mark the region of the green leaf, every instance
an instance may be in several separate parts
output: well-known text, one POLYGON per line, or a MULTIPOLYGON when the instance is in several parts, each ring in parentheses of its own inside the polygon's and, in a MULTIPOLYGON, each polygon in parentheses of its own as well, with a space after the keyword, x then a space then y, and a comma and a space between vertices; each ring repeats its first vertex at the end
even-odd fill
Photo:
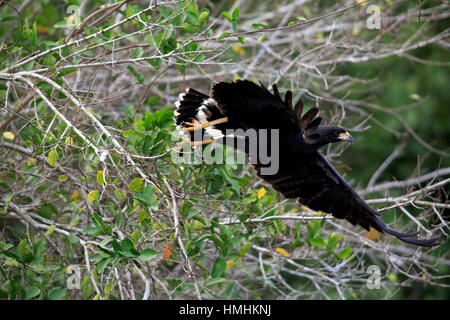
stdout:
POLYGON ((137 229, 135 229, 132 234, 131 237, 132 235, 133 241, 134 239, 137 243, 141 237, 141 232, 137 229))
POLYGON ((232 17, 234 19, 238 18, 240 9, 238 8, 240 7, 237 7, 233 10, 232 17))
POLYGON ((77 71, 77 68, 69 68, 62 70, 59 74, 58 72, 57 78, 58 78, 62 77, 66 75, 74 72, 77 71))
POLYGON ((124 238, 121 242, 121 246, 123 250, 128 251, 132 251, 130 250, 134 249, 134 245, 133 241, 128 238, 124 238))
POLYGON ((115 252, 118 252, 122 250, 122 248, 120 244, 118 243, 116 239, 113 239, 112 244, 112 246, 115 252))
POLYGON ((53 150, 51 150, 48 154, 48 161, 51 166, 54 166, 57 160, 57 153, 53 150))
POLYGON ((93 223, 100 229, 103 231, 106 230, 106 227, 104 223, 102 218, 96 213, 94 212, 92 216, 93 223))
POLYGON ((339 258, 341 259, 345 259, 349 257, 352 253, 352 248, 346 248, 342 250, 338 255, 339 258))
POLYGON ((41 293, 41 290, 39 288, 35 287, 31 287, 26 290, 25 300, 28 300, 33 298, 37 296, 41 293))
POLYGON ((207 9, 203 9, 198 18, 198 21, 199 25, 203 27, 208 22, 209 18, 209 10, 207 9))
POLYGON ((12 199, 13 195, 13 193, 10 193, 5 197, 3 211, 2 210, 2 215, 6 215, 7 210, 12 199))
POLYGON ((21 259, 26 263, 27 263, 31 262, 34 258, 34 257, 31 251, 28 246, 27 239, 22 239, 19 244, 17 250, 17 252, 21 259))
POLYGON ((127 18, 135 14, 136 13, 133 5, 127 4, 126 9, 126 16, 127 18))
POLYGON ((198 54, 200 55, 197 55, 193 61, 196 62, 202 62, 206 57, 206 55, 202 53, 198 54))
POLYGON ((311 241, 311 245, 312 245, 320 249, 324 248, 326 245, 325 241, 322 237, 318 236, 320 237, 313 238, 311 241))
POLYGON ((185 12, 187 20, 190 24, 197 26, 199 23, 199 18, 196 13, 189 11, 187 11, 185 12))
POLYGON ((226 269, 226 260, 222 257, 218 257, 220 258, 217 258, 213 265, 211 273, 211 277, 213 278, 217 278, 222 276, 224 273, 226 269))
POLYGON ((246 42, 242 36, 238 36, 238 40, 243 44, 246 44, 246 42))
POLYGON ((55 288, 57 289, 53 289, 49 294, 47 298, 49 300, 60 300, 64 299, 64 298, 66 294, 66 290, 61 288, 55 288))
POLYGON ((139 83, 143 83, 144 81, 144 77, 139 73, 131 66, 127 66, 127 69, 134 75, 138 82, 139 83))
POLYGON ((138 192, 142 190, 143 188, 143 180, 140 178, 135 178, 128 184, 128 188, 130 191, 134 191, 138 192))
POLYGON ((50 235, 55 231, 56 227, 55 225, 51 225, 48 229, 46 233, 43 235, 46 236, 46 237, 50 235))
POLYGON ((148 135, 145 135, 143 144, 142 145, 142 152, 145 156, 149 154, 152 148, 153 144, 153 139, 152 135, 146 134, 148 135))
POLYGON ((233 12, 232 15, 232 27, 234 31, 235 33, 237 29, 237 26, 239 19, 238 20, 239 12, 239 7, 236 7, 233 12))
MULTIPOLYGON (((180 29, 184 32, 189 33, 193 33, 197 32, 198 28, 195 26, 186 22, 180 25, 180 29)), ((152 63, 149 59, 149 63, 153 65, 155 64, 153 63, 152 63)), ((158 59, 160 60, 155 60, 158 61, 162 61, 162 59, 158 59)))
POLYGON ((148 99, 146 104, 150 106, 155 105, 162 100, 161 99, 159 96, 153 96, 148 99))
POLYGON ((149 248, 147 249, 142 250, 138 258, 140 260, 144 262, 147 262, 152 260, 156 258, 158 254, 155 250, 149 248))
POLYGON ((233 18, 232 15, 225 11, 224 10, 221 14, 230 22, 232 22, 233 18))
POLYGON ((125 198, 125 194, 119 190, 115 189, 113 190, 114 194, 118 200, 123 200, 125 198))
POLYGON ((229 32, 225 32, 221 34, 217 39, 218 40, 220 40, 226 37, 228 37, 232 34, 229 32))
POLYGON ((43 217, 47 219, 52 219, 54 214, 58 214, 58 210, 56 206, 50 203, 47 203, 43 205, 38 209, 38 214, 43 217))
POLYGON ((209 280, 208 280, 204 282, 205 287, 206 286, 210 286, 216 284, 221 283, 227 280, 224 278, 214 278, 209 280))
POLYGON ((259 23, 255 23, 251 25, 252 29, 258 30, 261 29, 267 28, 267 26, 263 24, 259 23))
POLYGON ((142 194, 133 194, 134 197, 139 200, 143 202, 149 206, 152 206, 155 202, 155 190, 153 186, 151 185, 147 185, 144 189, 142 194))

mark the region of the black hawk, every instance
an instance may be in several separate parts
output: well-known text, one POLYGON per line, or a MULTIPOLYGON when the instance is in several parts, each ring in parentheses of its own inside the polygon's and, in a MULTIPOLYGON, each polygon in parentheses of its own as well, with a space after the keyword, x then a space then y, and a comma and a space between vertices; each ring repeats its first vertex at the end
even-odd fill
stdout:
POLYGON ((329 213, 339 219, 346 219, 354 225, 359 225, 369 231, 371 227, 380 232, 386 232, 407 243, 427 247, 438 245, 437 236, 430 239, 416 239, 417 233, 400 233, 389 228, 381 219, 379 213, 372 208, 358 195, 320 152, 319 148, 329 143, 344 141, 352 142, 354 138, 342 127, 320 125, 321 118, 317 117, 318 109, 314 107, 302 116, 303 105, 301 100, 292 108, 292 93, 288 90, 283 101, 276 85, 273 85, 273 94, 263 85, 258 85, 251 81, 238 79, 232 83, 222 82, 213 85, 211 97, 191 88, 186 89, 185 93, 180 94, 179 99, 176 103, 175 119, 177 127, 187 134, 191 147, 212 142, 224 137, 228 129, 279 129, 279 168, 276 174, 264 175, 261 169, 263 165, 257 162, 254 167, 258 176, 270 184, 277 191, 287 198, 298 198, 298 202, 314 210, 329 213), (202 131, 201 137, 209 135, 211 139, 194 140, 194 132, 202 131))

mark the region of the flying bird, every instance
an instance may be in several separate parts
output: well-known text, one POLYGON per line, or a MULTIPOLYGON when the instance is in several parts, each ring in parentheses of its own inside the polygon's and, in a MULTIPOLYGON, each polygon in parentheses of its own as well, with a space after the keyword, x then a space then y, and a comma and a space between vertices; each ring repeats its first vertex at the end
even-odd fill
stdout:
POLYGON ((263 164, 256 162, 254 168, 258 176, 270 184, 277 191, 287 198, 297 198, 299 203, 313 210, 329 213, 339 219, 345 219, 354 225, 359 225, 369 231, 371 227, 382 233, 386 232, 405 242, 418 246, 429 247, 438 245, 438 237, 427 239, 416 239, 417 233, 402 233, 392 230, 382 221, 378 212, 369 206, 333 167, 319 150, 324 145, 340 141, 353 142, 353 138, 345 129, 336 126, 320 125, 322 118, 317 116, 319 110, 315 106, 303 115, 303 104, 301 100, 292 108, 292 91, 287 91, 283 100, 275 84, 271 93, 261 82, 259 85, 251 81, 239 79, 231 83, 220 82, 213 85, 211 97, 191 88, 187 88, 185 93, 180 94, 176 103, 175 120, 177 127, 187 135, 184 139, 189 141, 192 147, 217 141, 226 136, 227 129, 279 129, 279 168, 276 174, 269 175, 262 173, 263 164), (201 140, 195 140, 194 132, 202 131, 201 140))

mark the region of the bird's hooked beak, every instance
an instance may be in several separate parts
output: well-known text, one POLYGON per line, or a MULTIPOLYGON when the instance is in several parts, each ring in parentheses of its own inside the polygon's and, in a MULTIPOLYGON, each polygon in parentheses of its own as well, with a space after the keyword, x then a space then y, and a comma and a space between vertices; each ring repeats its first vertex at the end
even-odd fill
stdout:
POLYGON ((354 141, 352 136, 346 131, 346 132, 341 133, 338 137, 338 139, 343 141, 352 142, 354 141))

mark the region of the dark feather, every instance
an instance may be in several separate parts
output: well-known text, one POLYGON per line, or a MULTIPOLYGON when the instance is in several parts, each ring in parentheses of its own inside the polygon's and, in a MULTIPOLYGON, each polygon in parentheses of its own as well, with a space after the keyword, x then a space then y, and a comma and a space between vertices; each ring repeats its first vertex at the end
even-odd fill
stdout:
POLYGON ((303 101, 300 99, 297 103, 294 108, 294 111, 298 118, 301 119, 301 115, 303 110, 303 101))
POLYGON ((315 119, 308 123, 307 127, 305 128, 305 132, 306 134, 310 134, 313 131, 318 127, 322 120, 322 118, 320 117, 315 118, 315 119))
POLYGON ((274 95, 280 99, 281 101, 281 97, 280 94, 278 90, 278 88, 276 84, 273 84, 272 86, 274 93, 274 95))
POLYGON ((290 108, 288 109, 292 109, 292 93, 291 91, 287 91, 285 95, 285 104, 290 108))
POLYGON ((312 107, 301 119, 301 124, 302 128, 305 128, 308 124, 317 114, 319 110, 315 107, 312 107))

